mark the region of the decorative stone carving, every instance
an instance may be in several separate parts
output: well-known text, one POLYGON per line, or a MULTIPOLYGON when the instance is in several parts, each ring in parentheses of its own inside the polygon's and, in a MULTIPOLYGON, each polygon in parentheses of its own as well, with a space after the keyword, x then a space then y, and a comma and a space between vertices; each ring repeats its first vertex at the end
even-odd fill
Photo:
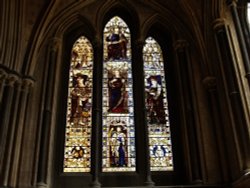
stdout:
POLYGON ((212 76, 208 76, 204 78, 202 82, 203 82, 204 86, 208 89, 207 90, 211 91, 209 90, 214 90, 216 87, 217 83, 216 82, 216 78, 212 76))
POLYGON ((50 51, 52 51, 56 52, 59 48, 61 44, 62 40, 61 42, 61 38, 55 37, 53 38, 51 38, 49 42, 49 47, 50 51))
POLYGON ((180 50, 185 48, 189 46, 189 44, 186 40, 180 39, 181 40, 177 40, 174 44, 174 49, 176 50, 180 50))

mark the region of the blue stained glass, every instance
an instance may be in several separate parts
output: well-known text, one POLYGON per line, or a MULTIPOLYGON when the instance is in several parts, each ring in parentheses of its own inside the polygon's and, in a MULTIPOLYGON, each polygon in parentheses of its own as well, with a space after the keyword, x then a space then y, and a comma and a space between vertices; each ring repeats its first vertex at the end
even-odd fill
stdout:
POLYGON ((103 142, 102 167, 104 172, 114 172, 135 171, 135 152, 134 127, 133 120, 134 116, 133 109, 133 97, 131 65, 131 49, 130 32, 125 22, 119 17, 115 16, 107 23, 104 29, 104 49, 103 92, 103 142))
POLYGON ((164 65, 162 53, 161 49, 159 45, 152 37, 148 37, 144 46, 143 49, 144 73, 145 77, 144 81, 145 83, 145 105, 147 109, 147 123, 149 135, 150 165, 152 171, 173 171, 173 162, 172 149, 169 119, 168 117, 167 92, 166 94, 165 80, 164 65))
POLYGON ((66 125, 65 138, 64 159, 64 163, 63 172, 90 172, 90 160, 91 158, 90 153, 91 149, 90 145, 91 141, 91 131, 92 101, 92 79, 93 57, 93 49, 88 39, 82 36, 77 40, 73 46, 71 53, 71 57, 69 77, 68 98, 67 110, 66 125))

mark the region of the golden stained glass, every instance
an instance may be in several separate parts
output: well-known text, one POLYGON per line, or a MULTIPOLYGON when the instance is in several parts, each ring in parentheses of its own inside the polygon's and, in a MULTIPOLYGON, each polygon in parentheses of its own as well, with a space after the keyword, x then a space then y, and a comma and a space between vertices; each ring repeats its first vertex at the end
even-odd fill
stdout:
POLYGON ((91 142, 91 127, 92 105, 92 80, 93 58, 93 51, 92 46, 87 38, 82 36, 77 40, 73 46, 71 53, 71 57, 69 77, 68 97, 66 125, 65 142, 64 161, 64 165, 63 172, 90 172, 91 150, 90 144, 91 142))
POLYGON ((129 29, 124 21, 120 17, 115 16, 107 23, 104 29, 104 63, 103 86, 103 143, 102 162, 103 172, 114 172, 135 171, 135 133, 134 126, 133 95, 131 61, 131 42, 129 29))
POLYGON ((172 148, 169 119, 168 110, 167 93, 166 88, 163 57, 161 49, 159 45, 152 37, 148 37, 145 42, 143 49, 143 54, 145 82, 145 103, 147 110, 147 123, 149 135, 150 165, 152 171, 169 171, 173 170, 173 161, 172 148))

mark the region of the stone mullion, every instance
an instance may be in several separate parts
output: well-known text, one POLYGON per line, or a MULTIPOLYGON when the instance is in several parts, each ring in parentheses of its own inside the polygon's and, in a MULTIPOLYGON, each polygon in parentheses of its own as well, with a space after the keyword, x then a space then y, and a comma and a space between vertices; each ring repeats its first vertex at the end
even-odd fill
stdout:
POLYGON ((91 151, 91 162, 92 180, 91 187, 96 188, 97 188, 101 187, 100 178, 100 174, 102 166, 101 167, 102 153, 101 155, 102 150, 101 145, 102 147, 102 139, 101 135, 102 131, 102 86, 103 80, 102 82, 103 77, 102 48, 102 44, 101 39, 97 38, 96 38, 93 45, 94 50, 94 54, 93 79, 93 98, 92 119, 92 139, 91 146, 92 144, 91 151))
POLYGON ((233 125, 236 132, 241 154, 242 170, 246 170, 250 165, 250 153, 249 146, 250 142, 249 141, 249 137, 245 118, 241 99, 237 83, 236 76, 233 63, 233 60, 230 48, 228 35, 227 32, 227 28, 223 20, 218 19, 213 23, 215 23, 214 27, 216 40, 217 41, 218 51, 220 58, 222 68, 224 71, 228 95, 230 102, 230 108, 232 112, 233 121, 233 125))
POLYGON ((6 156, 4 156, 6 148, 7 137, 9 128, 9 124, 11 115, 11 107, 13 103, 13 98, 15 82, 19 79, 18 78, 16 75, 8 75, 4 88, 3 97, 3 102, 1 111, 0 124, 1 128, 0 135, 0 177, 0 186, 4 186, 3 177, 4 173, 5 175, 4 162, 3 164, 4 158, 6 156))
POLYGON ((20 95, 20 99, 18 102, 17 120, 16 120, 14 137, 13 150, 11 164, 9 176, 8 180, 9 182, 9 186, 14 187, 16 187, 17 182, 18 178, 21 149, 22 147, 23 133, 25 124, 25 120, 27 105, 28 96, 30 89, 30 88, 33 83, 34 82, 30 79, 24 79, 22 82, 21 90, 20 95))
POLYGON ((192 90, 195 88, 191 88, 192 85, 190 76, 189 67, 188 67, 191 62, 189 62, 188 53, 188 45, 186 41, 180 40, 178 42, 177 40, 175 47, 178 60, 180 75, 181 89, 183 94, 183 116, 185 116, 184 121, 186 122, 183 122, 185 126, 186 133, 187 135, 185 136, 188 141, 188 149, 187 147, 189 158, 189 163, 190 161, 189 168, 190 166, 189 172, 189 176, 191 183, 201 183, 202 179, 201 175, 200 158, 197 140, 197 134, 195 125, 196 125, 194 113, 194 106, 192 98, 192 90))
MULTIPOLYGON (((149 135, 148 126, 147 113, 147 109, 145 105, 145 93, 144 74, 144 70, 143 53, 143 49, 145 42, 141 40, 138 40, 136 44, 136 53, 134 53, 136 57, 136 64, 140 63, 142 65, 140 66, 134 66, 133 71, 135 72, 136 70, 136 77, 137 75, 138 79, 133 81, 136 82, 140 81, 138 84, 134 83, 134 85, 140 86, 137 90, 138 94, 140 97, 140 101, 136 102, 138 103, 139 102, 143 104, 139 105, 136 106, 140 106, 143 108, 139 109, 142 113, 142 123, 138 125, 143 128, 139 131, 137 126, 137 131, 143 133, 143 134, 139 136, 143 136, 145 142, 141 143, 140 143, 139 139, 137 140, 140 144, 144 144, 140 147, 143 147, 144 155, 145 156, 139 156, 139 159, 143 159, 143 163, 144 167, 143 167, 145 179, 144 182, 145 186, 150 187, 154 187, 155 184, 152 179, 150 159, 149 135)), ((141 117, 139 116, 137 115, 137 117, 141 117)), ((139 155, 138 151, 137 154, 139 155)), ((139 134, 138 132, 137 135, 139 134)))
POLYGON ((239 0, 228 0, 228 6, 230 7, 233 19, 235 26, 235 27, 237 34, 240 47, 242 54, 243 61, 245 68, 246 73, 245 77, 247 78, 249 86, 250 86, 250 65, 249 54, 246 45, 245 39, 243 33, 242 28, 239 17, 237 9, 237 1, 239 0))

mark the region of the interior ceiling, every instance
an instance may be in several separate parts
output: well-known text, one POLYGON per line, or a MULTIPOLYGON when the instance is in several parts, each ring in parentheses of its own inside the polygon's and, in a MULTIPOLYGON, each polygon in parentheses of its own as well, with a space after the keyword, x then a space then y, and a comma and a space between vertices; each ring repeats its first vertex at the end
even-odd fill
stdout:
MULTIPOLYGON (((46 37, 53 36, 53 29, 57 30, 57 32, 62 32, 64 31, 57 28, 69 27, 73 15, 77 16, 77 14, 82 15, 83 18, 94 24, 93 27, 97 28, 98 20, 102 20, 106 13, 115 5, 119 5, 119 7, 123 7, 127 10, 134 12, 138 18, 144 20, 143 22, 147 22, 153 16, 158 16, 157 19, 161 17, 158 21, 166 25, 173 30, 172 34, 176 34, 177 29, 182 36, 182 33, 188 33, 190 41, 201 41, 197 44, 201 46, 203 45, 206 33, 205 31, 207 25, 211 25, 211 7, 215 8, 215 4, 218 4, 218 0, 35 0, 26 0, 23 6, 24 39, 26 39, 22 46, 29 45, 31 46, 36 40, 36 44, 38 50, 46 37), (173 28, 178 26, 178 29, 173 28), (61 23, 58 22, 60 19, 61 23)), ((30 49, 25 52, 29 53, 30 49)), ((142 25, 138 26, 142 28, 142 25)), ((141 22, 140 24, 145 24, 141 22)))
MULTIPOLYGON (((31 35, 31 31, 37 29, 34 27, 37 27, 41 21, 45 16, 53 18, 55 16, 60 12, 70 7, 74 7, 73 4, 81 6, 81 4, 86 6, 86 10, 92 4, 95 6, 104 6, 108 4, 109 6, 118 2, 122 5, 131 5, 135 10, 141 14, 145 14, 149 11, 153 11, 159 15, 163 15, 167 10, 184 22, 188 22, 188 19, 192 19, 196 18, 198 21, 198 23, 201 23, 203 9, 204 5, 208 0, 84 0, 50 0, 52 1, 46 0, 26 0, 24 7, 24 20, 26 28, 25 27, 26 38, 29 38, 29 35, 31 35), (49 11, 52 7, 53 11, 49 11)), ((94 15, 89 16, 93 17, 94 15)))

